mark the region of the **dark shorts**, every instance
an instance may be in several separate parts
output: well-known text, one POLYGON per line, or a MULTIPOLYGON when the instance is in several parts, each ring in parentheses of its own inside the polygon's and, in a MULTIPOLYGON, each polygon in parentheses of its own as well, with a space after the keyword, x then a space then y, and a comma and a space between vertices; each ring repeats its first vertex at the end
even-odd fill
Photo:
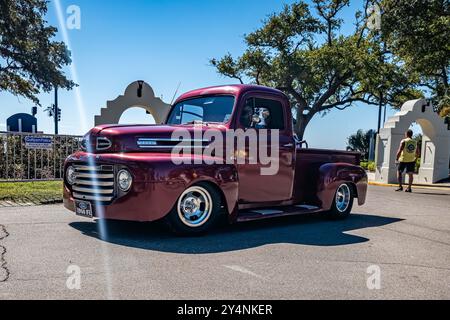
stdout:
POLYGON ((398 166, 398 171, 400 172, 404 172, 406 168, 406 171, 408 173, 414 173, 415 171, 415 162, 400 162, 398 166))

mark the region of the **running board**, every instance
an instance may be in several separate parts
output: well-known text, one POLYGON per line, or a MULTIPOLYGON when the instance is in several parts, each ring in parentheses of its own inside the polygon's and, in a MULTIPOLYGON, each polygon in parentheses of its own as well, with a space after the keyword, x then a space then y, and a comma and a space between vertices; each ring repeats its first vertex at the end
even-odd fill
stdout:
POLYGON ((306 205, 292 205, 290 206, 276 207, 272 207, 256 209, 248 209, 240 210, 238 214, 237 221, 240 222, 267 218, 283 216, 295 215, 312 213, 322 211, 322 209, 316 206, 306 205))

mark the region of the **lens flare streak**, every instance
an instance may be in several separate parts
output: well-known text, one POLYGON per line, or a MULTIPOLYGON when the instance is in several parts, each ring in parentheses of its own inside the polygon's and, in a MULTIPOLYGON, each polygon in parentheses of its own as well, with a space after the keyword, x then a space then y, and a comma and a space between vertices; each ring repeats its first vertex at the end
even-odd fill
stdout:
MULTIPOLYGON (((106 242, 108 239, 107 228, 102 208, 99 202, 96 200, 94 205, 98 219, 97 224, 98 232, 102 241, 101 244, 101 248, 105 274, 106 280, 106 291, 108 299, 113 299, 112 284, 112 276, 111 267, 108 249, 106 242)), ((66 45, 68 50, 72 53, 69 36, 67 30, 60 0, 54 0, 55 8, 61 34, 63 41, 66 45)), ((81 92, 80 86, 76 86, 74 89, 75 93, 76 104, 80 119, 81 129, 85 132, 89 130, 89 129, 86 119, 86 114, 81 92)), ((70 71, 72 79, 75 83, 79 84, 79 81, 74 57, 73 53, 71 57, 72 61, 70 67, 70 71)), ((88 157, 88 165, 94 167, 96 164, 93 157, 88 157)), ((93 154, 92 146, 89 146, 87 151, 91 154, 93 154)), ((93 191, 98 195, 99 188, 97 188, 93 191)), ((98 177, 94 175, 94 181, 98 181, 98 177)))

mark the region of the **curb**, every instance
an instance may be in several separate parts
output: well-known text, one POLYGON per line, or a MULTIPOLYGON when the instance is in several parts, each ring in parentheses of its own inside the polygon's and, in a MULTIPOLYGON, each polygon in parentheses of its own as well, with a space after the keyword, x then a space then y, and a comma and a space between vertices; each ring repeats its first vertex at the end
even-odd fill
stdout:
MULTIPOLYGON (((412 187, 421 189, 440 190, 446 190, 450 191, 450 187, 444 186, 435 186, 417 185, 413 184, 412 187)), ((389 184, 371 181, 369 181, 368 184, 370 185, 388 187, 395 187, 399 185, 395 184, 389 184)))

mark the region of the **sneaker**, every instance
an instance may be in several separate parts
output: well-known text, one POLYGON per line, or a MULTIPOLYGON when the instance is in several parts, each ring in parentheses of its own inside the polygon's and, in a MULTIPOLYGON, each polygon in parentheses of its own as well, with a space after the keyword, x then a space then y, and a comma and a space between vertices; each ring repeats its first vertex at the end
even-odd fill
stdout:
POLYGON ((400 187, 395 190, 396 192, 401 191, 403 191, 403 187, 400 187))
POLYGON ((411 188, 407 188, 405 191, 405 192, 410 193, 412 193, 412 189, 411 188))

